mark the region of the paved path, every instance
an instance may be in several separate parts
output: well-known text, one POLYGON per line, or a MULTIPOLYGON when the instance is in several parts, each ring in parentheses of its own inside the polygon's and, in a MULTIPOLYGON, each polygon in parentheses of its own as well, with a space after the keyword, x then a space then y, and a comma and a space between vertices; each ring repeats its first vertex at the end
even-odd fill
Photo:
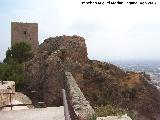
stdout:
MULTIPOLYGON (((12 110, 16 110, 29 109, 27 106, 14 106, 13 105, 12 110)), ((14 99, 12 102, 12 105, 17 104, 23 104, 23 103, 18 101, 14 99)), ((10 111, 11 109, 11 107, 6 107, 1 110, 3 111, 10 111)), ((10 105, 10 104, 11 103, 7 104, 10 105)), ((0 118, 0 120, 1 120, 1 119, 0 118)))
POLYGON ((60 107, 51 107, 43 108, 39 108, 24 110, 20 110, 4 111, 0 112, 0 120, 62 120, 66 119, 64 117, 64 107, 62 106, 60 107))

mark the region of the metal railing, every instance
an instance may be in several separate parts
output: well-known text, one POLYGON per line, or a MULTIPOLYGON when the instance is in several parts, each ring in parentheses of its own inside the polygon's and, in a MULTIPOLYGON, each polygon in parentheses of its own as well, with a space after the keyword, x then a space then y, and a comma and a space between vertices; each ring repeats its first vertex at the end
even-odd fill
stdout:
POLYGON ((64 112, 65 120, 70 120, 70 118, 68 106, 66 94, 64 89, 62 89, 63 98, 64 112))
MULTIPOLYGON (((1 110, 6 107, 11 107, 11 110, 13 110, 13 107, 16 106, 24 106, 33 105, 34 107, 35 103, 33 104, 34 103, 24 104, 12 104, 12 95, 16 93, 10 92, 7 93, 0 93, 1 94, 9 95, 9 103, 11 104, 4 105, 0 107, 0 111, 1 110)), ((44 107, 45 109, 46 105, 45 102, 37 102, 36 106, 38 103, 38 106, 44 107)), ((40 91, 32 91, 30 92, 22 92, 25 93, 37 93, 40 91)))
POLYGON ((3 109, 5 107, 9 107, 10 106, 11 107, 11 111, 13 106, 12 103, 12 95, 16 93, 0 93, 1 94, 9 95, 9 100, 10 98, 9 102, 10 100, 10 105, 5 105, 1 106, 0 109, 3 109))
POLYGON ((66 90, 62 89, 63 97, 64 111, 65 120, 79 120, 79 119, 75 111, 72 106, 71 101, 68 95, 67 94, 66 90))
POLYGON ((62 82, 63 90, 62 88, 63 98, 64 112, 65 120, 79 120, 79 119, 73 107, 72 108, 72 103, 70 98, 69 95, 69 89, 66 82, 66 78, 64 78, 64 80, 62 82))
POLYGON ((21 106, 34 105, 32 104, 12 104, 12 95, 16 93, 0 93, 1 94, 9 95, 9 97, 10 101, 9 99, 10 105, 4 105, 0 107, 1 110, 6 107, 11 107, 11 110, 13 110, 13 107, 16 106, 21 106))

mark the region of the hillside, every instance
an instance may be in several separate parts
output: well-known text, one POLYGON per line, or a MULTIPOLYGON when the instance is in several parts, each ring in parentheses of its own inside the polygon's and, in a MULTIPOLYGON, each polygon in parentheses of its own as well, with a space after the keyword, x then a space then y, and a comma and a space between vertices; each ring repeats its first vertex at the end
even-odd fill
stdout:
POLYGON ((113 104, 131 110, 135 111, 138 113, 137 115, 140 120, 158 120, 158 115, 160 112, 160 94, 158 90, 147 82, 150 80, 149 76, 144 73, 137 73, 133 72, 125 71, 112 64, 98 61, 94 60, 90 60, 87 56, 87 49, 84 38, 77 36, 60 36, 58 37, 48 38, 40 45, 38 50, 34 57, 30 61, 25 64, 26 72, 28 79, 28 90, 34 90, 41 91, 39 95, 32 97, 33 102, 37 100, 46 102, 47 106, 58 106, 62 105, 61 90, 62 86, 61 83, 64 77, 63 71, 71 71, 79 86, 83 92, 86 98, 89 100, 93 107, 99 105, 113 104))

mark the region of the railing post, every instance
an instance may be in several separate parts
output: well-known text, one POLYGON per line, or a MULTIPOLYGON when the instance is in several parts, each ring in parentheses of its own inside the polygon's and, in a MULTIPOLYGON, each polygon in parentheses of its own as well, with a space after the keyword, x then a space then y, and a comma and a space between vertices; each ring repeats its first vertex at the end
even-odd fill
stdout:
POLYGON ((10 95, 10 99, 11 109, 12 111, 12 101, 11 94, 13 93, 8 94, 10 95))
POLYGON ((66 94, 64 89, 62 89, 63 98, 64 112, 65 120, 70 120, 70 116, 69 113, 67 101, 66 94))

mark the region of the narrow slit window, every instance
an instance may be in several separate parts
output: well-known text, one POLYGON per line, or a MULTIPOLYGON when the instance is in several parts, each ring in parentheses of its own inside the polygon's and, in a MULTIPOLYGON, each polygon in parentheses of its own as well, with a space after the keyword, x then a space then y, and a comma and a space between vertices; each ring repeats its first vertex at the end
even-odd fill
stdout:
POLYGON ((25 36, 27 33, 27 31, 24 31, 25 36))

